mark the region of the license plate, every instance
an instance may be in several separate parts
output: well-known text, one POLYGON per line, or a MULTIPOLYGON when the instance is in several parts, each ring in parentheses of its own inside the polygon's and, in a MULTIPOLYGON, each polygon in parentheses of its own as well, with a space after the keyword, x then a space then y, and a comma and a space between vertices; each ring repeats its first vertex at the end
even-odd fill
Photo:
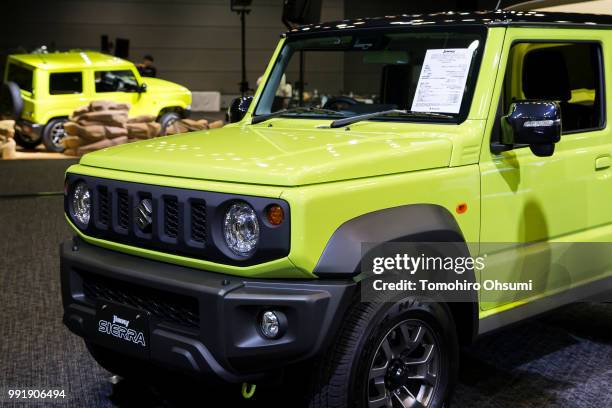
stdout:
POLYGON ((149 315, 147 312, 110 302, 100 302, 97 308, 96 315, 96 338, 97 342, 104 346, 129 354, 142 357, 148 357, 149 351, 149 315))

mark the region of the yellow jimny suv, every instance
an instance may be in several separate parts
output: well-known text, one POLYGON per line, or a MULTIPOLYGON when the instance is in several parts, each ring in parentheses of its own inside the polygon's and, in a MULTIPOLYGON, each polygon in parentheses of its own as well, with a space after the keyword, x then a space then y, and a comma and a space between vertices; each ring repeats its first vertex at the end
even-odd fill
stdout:
POLYGON ((95 52, 63 52, 61 53, 12 55, 8 58, 4 76, 3 102, 5 106, 10 106, 12 116, 17 120, 18 128, 14 138, 21 147, 33 148, 42 142, 49 151, 64 151, 61 141, 65 134, 63 124, 76 109, 96 100, 110 100, 116 102, 125 102, 131 104, 130 117, 144 114, 156 116, 162 127, 162 132, 169 123, 188 113, 191 103, 191 93, 187 88, 171 82, 155 78, 142 78, 133 63, 116 57, 95 52))
MULTIPOLYGON (((440 407, 448 400, 458 375, 459 348, 483 334, 612 288, 612 134, 606 120, 612 109, 606 99, 612 91, 612 17, 499 12, 447 13, 352 20, 296 28, 282 37, 254 97, 237 99, 228 112, 231 124, 221 129, 157 138, 87 154, 66 173, 65 215, 76 236, 60 250, 65 325, 84 339, 91 354, 109 371, 138 378, 169 370, 232 383, 262 383, 282 379, 298 384, 306 405, 313 407, 440 407), (428 282, 438 273, 403 274, 397 283, 395 261, 408 258, 421 262, 455 265, 450 282, 434 282, 436 287, 457 289, 413 291, 409 275, 428 282), (288 100, 277 92, 284 78, 300 80, 298 95, 288 100), (397 250, 397 245, 418 245, 417 252, 397 250), (370 258, 382 248, 383 257, 370 258)), ((296 393, 286 406, 301 405, 296 393)))

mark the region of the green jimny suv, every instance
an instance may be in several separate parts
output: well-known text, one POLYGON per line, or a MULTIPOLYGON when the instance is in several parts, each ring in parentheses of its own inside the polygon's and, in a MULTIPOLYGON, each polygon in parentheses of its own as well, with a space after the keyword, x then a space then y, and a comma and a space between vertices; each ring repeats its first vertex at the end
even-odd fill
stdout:
POLYGON ((76 109, 96 100, 111 100, 115 102, 125 102, 131 105, 130 116, 151 115, 157 117, 162 126, 187 113, 191 104, 191 92, 183 86, 167 81, 155 78, 142 78, 133 63, 113 56, 90 51, 85 52, 67 52, 44 54, 25 54, 8 56, 4 80, 5 92, 12 115, 17 119, 18 128, 15 137, 17 143, 26 148, 33 148, 42 142, 48 150, 61 152, 64 148, 60 141, 65 136, 63 124, 76 109))
POLYGON ((259 384, 281 380, 298 382, 310 407, 440 407, 447 401, 457 379, 458 349, 483 334, 610 288, 611 263, 595 271, 576 261, 571 268, 522 268, 557 242, 599 243, 612 241, 612 135, 607 125, 611 86, 612 17, 564 14, 496 12, 448 13, 352 20, 296 28, 282 37, 255 95, 235 100, 227 114, 232 123, 221 129, 183 134, 119 146, 86 155, 66 172, 65 215, 76 236, 61 248, 61 272, 65 325, 84 339, 89 351, 104 368, 123 376, 143 376, 155 372, 181 372, 231 383, 259 384), (380 294, 384 301, 367 301, 362 290, 372 277, 363 270, 364 244, 406 243, 449 244, 475 256, 489 243, 499 243, 498 251, 488 253, 488 263, 511 265, 499 272, 468 270, 465 280, 503 279, 512 283, 538 273, 545 277, 532 292, 492 298, 457 302, 435 301, 406 292, 380 294), (298 83, 295 97, 283 98, 277 91, 283 79, 298 83), (528 250, 524 257, 514 256, 517 245, 528 250))

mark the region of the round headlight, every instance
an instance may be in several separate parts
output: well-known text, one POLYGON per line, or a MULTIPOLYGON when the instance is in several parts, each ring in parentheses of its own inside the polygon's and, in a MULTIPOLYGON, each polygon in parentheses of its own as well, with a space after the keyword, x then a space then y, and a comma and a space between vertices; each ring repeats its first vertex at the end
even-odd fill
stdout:
POLYGON ((248 256, 255 250, 259 240, 259 225, 256 214, 253 208, 245 202, 237 203, 230 206, 225 215, 224 222, 224 237, 227 245, 231 251, 240 256, 248 256))
POLYGON ((90 219, 91 208, 90 193, 85 182, 81 181, 74 186, 72 193, 70 210, 72 218, 83 227, 87 226, 90 219))

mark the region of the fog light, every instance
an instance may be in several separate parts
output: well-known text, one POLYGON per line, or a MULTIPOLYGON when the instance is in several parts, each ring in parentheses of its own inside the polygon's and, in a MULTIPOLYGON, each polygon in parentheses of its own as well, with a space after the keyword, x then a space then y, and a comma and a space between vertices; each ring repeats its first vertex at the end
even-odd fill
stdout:
POLYGON ((263 336, 269 339, 276 339, 282 336, 286 328, 286 319, 283 313, 276 311, 266 311, 261 315, 260 322, 260 329, 263 336))

